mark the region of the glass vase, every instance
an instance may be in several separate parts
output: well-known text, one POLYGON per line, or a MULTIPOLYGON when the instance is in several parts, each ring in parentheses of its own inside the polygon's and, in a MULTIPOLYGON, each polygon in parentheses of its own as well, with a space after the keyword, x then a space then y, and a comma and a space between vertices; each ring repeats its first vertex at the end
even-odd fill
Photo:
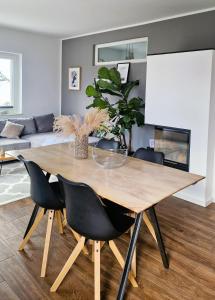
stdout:
POLYGON ((79 137, 77 136, 75 137, 74 154, 75 158, 80 159, 84 159, 88 158, 88 136, 84 135, 86 136, 79 137))

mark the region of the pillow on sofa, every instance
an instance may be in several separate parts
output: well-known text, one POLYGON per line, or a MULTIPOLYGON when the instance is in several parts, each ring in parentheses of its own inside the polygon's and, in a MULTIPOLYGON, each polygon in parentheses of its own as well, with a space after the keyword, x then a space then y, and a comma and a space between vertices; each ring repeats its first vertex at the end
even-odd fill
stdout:
POLYGON ((35 122, 36 124, 38 134, 39 133, 51 132, 53 131, 54 115, 55 114, 46 114, 48 115, 43 115, 34 117, 35 122))
POLYGON ((6 122, 6 120, 0 120, 0 134, 1 132, 5 126, 6 122))
POLYGON ((22 135, 35 134, 36 132, 36 127, 35 122, 33 118, 19 118, 15 119, 8 119, 8 121, 18 124, 23 125, 24 127, 23 132, 22 130, 22 135))
POLYGON ((3 129, 1 133, 1 137, 9 138, 13 138, 18 139, 22 132, 24 128, 24 125, 22 125, 10 122, 11 121, 7 121, 4 128, 3 129))

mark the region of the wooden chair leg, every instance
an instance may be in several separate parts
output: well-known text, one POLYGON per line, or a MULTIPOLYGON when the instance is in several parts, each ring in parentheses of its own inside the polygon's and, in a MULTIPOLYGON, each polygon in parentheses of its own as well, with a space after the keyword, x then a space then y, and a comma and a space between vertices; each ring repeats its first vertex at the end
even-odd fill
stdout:
POLYGON ((41 277, 45 277, 46 273, 48 257, 50 243, 52 227, 54 218, 55 211, 53 210, 49 210, 48 215, 48 219, 46 235, 44 248, 42 264, 41 273, 41 277))
POLYGON ((100 244, 100 249, 101 251, 104 245, 105 245, 105 241, 101 241, 100 244))
MULTIPOLYGON (((73 234, 75 238, 78 242, 80 241, 81 237, 79 234, 69 227, 69 228, 73 234)), ((89 252, 86 246, 84 246, 82 252, 83 250, 84 255, 89 255, 89 252)))
POLYGON ((81 237, 78 243, 74 249, 72 253, 61 271, 53 284, 50 290, 52 292, 56 292, 56 291, 65 277, 75 261, 79 255, 84 246, 85 241, 85 237, 81 237))
POLYGON ((45 210, 43 207, 37 216, 33 224, 25 237, 22 241, 19 247, 19 251, 22 251, 27 243, 31 237, 34 231, 35 231, 43 217, 45 212, 45 210))
POLYGON ((66 209, 65 207, 63 210, 63 213, 61 213, 63 216, 63 226, 64 228, 67 224, 66 210, 66 209))
POLYGON ((100 241, 94 241, 94 274, 94 300, 100 300, 100 246, 100 241))
MULTIPOLYGON (((125 262, 122 256, 113 240, 108 242, 110 243, 109 244, 110 248, 112 251, 117 260, 122 268, 124 268, 125 262)), ((129 277, 128 277, 133 287, 138 287, 138 285, 133 273, 133 270, 131 270, 129 274, 129 277)))
POLYGON ((95 245, 93 240, 92 243, 92 248, 91 259, 93 263, 95 258, 95 252, 94 254, 95 250, 95 245))
POLYGON ((146 225, 149 230, 149 231, 153 237, 157 244, 157 240, 155 231, 153 226, 146 212, 144 212, 143 217, 143 219, 146 225))
POLYGON ((59 233, 62 234, 64 233, 62 220, 61 217, 61 211, 59 210, 55 212, 57 222, 59 230, 59 233))
MULTIPOLYGON (((136 248, 137 247, 135 247, 132 260, 131 264, 131 268, 134 276, 136 279, 137 273, 137 266, 136 264, 137 258, 136 251, 137 253, 136 248)), ((133 225, 130 230, 130 236, 132 237, 134 226, 135 225, 133 225)))

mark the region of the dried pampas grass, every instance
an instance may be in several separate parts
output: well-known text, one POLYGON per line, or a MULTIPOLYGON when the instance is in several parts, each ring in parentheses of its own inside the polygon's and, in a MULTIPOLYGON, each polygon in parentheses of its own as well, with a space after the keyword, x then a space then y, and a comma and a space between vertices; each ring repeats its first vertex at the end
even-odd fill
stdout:
POLYGON ((109 115, 107 110, 105 109, 91 108, 86 114, 83 120, 82 121, 81 117, 76 115, 68 116, 63 115, 56 118, 55 117, 54 126, 54 131, 60 133, 67 136, 73 134, 78 137, 81 138, 84 136, 88 136, 89 134, 95 130, 98 130, 102 124, 103 124, 109 121, 109 115))

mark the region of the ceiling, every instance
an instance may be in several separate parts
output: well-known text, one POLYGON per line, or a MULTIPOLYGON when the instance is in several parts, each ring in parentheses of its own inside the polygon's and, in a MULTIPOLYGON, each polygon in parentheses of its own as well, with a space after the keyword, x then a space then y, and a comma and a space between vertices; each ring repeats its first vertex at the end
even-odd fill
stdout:
POLYGON ((92 32, 105 31, 110 29, 148 22, 159 19, 167 18, 183 14, 187 14, 201 10, 205 10, 215 8, 215 0, 35 0, 0 0, 0 25, 4 26, 50 34, 63 38, 92 33, 92 32))

